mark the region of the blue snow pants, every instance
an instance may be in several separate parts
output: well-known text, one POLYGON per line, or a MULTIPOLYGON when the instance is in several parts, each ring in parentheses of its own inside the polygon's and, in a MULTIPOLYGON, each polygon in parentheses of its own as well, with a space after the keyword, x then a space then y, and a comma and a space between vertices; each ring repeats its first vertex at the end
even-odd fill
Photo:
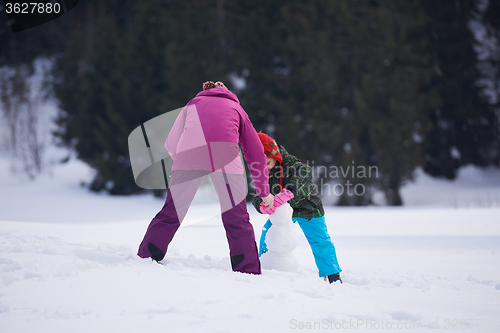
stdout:
MULTIPOLYGON (((319 271, 319 276, 322 277, 341 272, 338 262, 334 245, 328 233, 324 216, 320 217, 308 219, 299 217, 292 217, 293 222, 298 222, 312 250, 316 265, 319 271)), ((272 225, 271 221, 268 219, 263 228, 260 240, 259 251, 259 257, 268 251, 265 240, 267 232, 272 225)))

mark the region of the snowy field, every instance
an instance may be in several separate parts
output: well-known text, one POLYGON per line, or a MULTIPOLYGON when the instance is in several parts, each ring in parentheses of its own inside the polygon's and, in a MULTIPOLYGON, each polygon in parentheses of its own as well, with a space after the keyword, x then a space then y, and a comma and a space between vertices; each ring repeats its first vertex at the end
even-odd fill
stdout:
MULTIPOLYGON (((330 285, 318 277, 310 249, 298 228, 300 243, 294 252, 300 262, 300 270, 296 274, 267 269, 259 276, 231 272, 225 234, 218 213, 218 206, 210 187, 201 189, 185 221, 170 246, 164 265, 136 257, 136 251, 150 220, 162 206, 163 200, 148 196, 116 197, 90 193, 79 186, 81 180, 89 179, 90 171, 82 164, 75 162, 55 167, 33 183, 9 174, 7 162, 0 160, 0 333, 179 332, 272 332, 387 331, 500 332, 500 171, 492 169, 482 170, 469 167, 462 169, 456 182, 431 179, 418 172, 416 182, 406 186, 402 192, 407 205, 402 208, 375 207, 361 208, 326 208, 326 217, 329 230, 336 247, 344 283, 330 285)), ((257 238, 266 218, 249 207, 257 238)))

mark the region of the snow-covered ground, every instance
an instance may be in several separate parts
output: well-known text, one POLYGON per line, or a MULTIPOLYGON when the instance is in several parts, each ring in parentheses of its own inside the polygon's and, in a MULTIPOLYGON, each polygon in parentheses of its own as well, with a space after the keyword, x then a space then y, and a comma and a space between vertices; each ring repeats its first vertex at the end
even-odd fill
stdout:
MULTIPOLYGON (((447 332, 500 332, 500 171, 493 169, 482 170, 470 167, 463 168, 456 182, 432 179, 418 172, 416 181, 402 189, 406 207, 326 208, 326 217, 329 230, 336 247, 344 283, 330 285, 318 277, 310 249, 298 227, 299 243, 294 253, 301 264, 297 273, 266 270, 259 276, 235 273, 230 270, 227 241, 218 213, 218 206, 210 187, 201 190, 186 219, 170 246, 164 265, 138 258, 135 254, 149 222, 163 204, 163 200, 148 196, 114 197, 91 193, 80 187, 80 181, 89 179, 90 169, 75 161, 55 167, 34 182, 9 175, 7 161, 0 161, 0 333, 86 332, 276 332, 349 330, 358 332, 386 330, 400 332, 434 329, 447 332)), ((252 221, 258 238, 266 217, 258 214, 249 206, 252 221)))

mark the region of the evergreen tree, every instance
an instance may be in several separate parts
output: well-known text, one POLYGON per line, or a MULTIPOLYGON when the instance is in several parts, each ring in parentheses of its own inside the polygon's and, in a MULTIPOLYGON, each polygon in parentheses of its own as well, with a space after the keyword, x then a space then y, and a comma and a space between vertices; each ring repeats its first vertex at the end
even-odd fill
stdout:
POLYGON ((262 101, 260 107, 271 111, 261 113, 274 123, 276 136, 296 155, 317 165, 336 166, 346 169, 354 163, 359 166, 379 166, 381 179, 360 178, 349 173, 338 181, 362 184, 367 190, 360 195, 350 195, 345 191, 339 204, 366 204, 371 202, 369 187, 378 186, 386 193, 387 201, 391 204, 402 204, 398 188, 410 177, 415 167, 420 163, 419 138, 426 130, 426 120, 421 108, 430 100, 421 88, 429 76, 429 70, 422 61, 426 56, 426 36, 420 32, 425 22, 422 11, 417 2, 339 1, 331 2, 311 1, 307 2, 289 2, 281 7, 274 22, 281 22, 271 33, 279 46, 275 53, 268 54, 268 65, 263 67, 268 72, 257 76, 252 73, 247 80, 261 90, 263 97, 257 96, 253 101, 262 101), (271 78, 272 83, 265 85, 271 78))
POLYGON ((0 3, 0 65, 19 66, 19 65, 30 66, 35 58, 40 57, 50 57, 64 50, 64 44, 67 37, 65 33, 71 25, 72 21, 71 17, 65 15, 37 27, 16 33, 12 33, 4 5, 0 3))
POLYGON ((479 8, 478 22, 484 26, 486 30, 486 35, 482 41, 478 41, 479 64, 482 77, 480 81, 480 85, 484 96, 495 109, 496 113, 496 125, 492 126, 492 130, 496 133, 497 137, 496 142, 492 145, 490 155, 494 165, 500 166, 500 19, 500 0, 489 0, 486 8, 479 8))
POLYGON ((425 133, 427 125, 423 110, 434 101, 432 91, 423 91, 422 87, 429 79, 431 73, 429 67, 425 65, 427 38, 423 32, 425 24, 423 12, 418 1, 386 1, 378 3, 371 2, 373 8, 366 9, 366 25, 360 25, 359 35, 363 36, 366 52, 363 56, 359 78, 355 84, 359 90, 358 95, 354 94, 354 108, 359 116, 362 129, 358 141, 362 147, 370 165, 377 165, 381 177, 376 182, 385 194, 387 203, 391 205, 403 205, 399 191, 402 185, 412 178, 414 169, 422 163, 421 144, 420 137, 425 133))
POLYGON ((129 1, 91 2, 85 6, 85 18, 77 21, 76 27, 67 41, 67 50, 60 60, 58 76, 60 80, 55 89, 63 111, 58 120, 61 130, 59 134, 64 144, 74 148, 80 158, 98 171, 90 187, 94 191, 106 190, 112 194, 126 194, 142 191, 135 185, 132 175, 128 153, 127 138, 131 131, 142 123, 163 113, 183 106, 201 90, 203 81, 224 79, 226 64, 222 41, 226 36, 218 13, 224 9, 200 0, 189 3, 176 1, 157 1, 138 3, 129 1))
POLYGON ((160 47, 166 42, 162 38, 161 29, 156 29, 154 18, 158 15, 154 3, 133 5, 120 1, 121 8, 127 8, 131 10, 115 13, 113 3, 99 4, 90 3, 86 8, 86 20, 81 19, 68 40, 67 51, 58 64, 60 83, 56 85, 56 91, 63 111, 58 120, 61 130, 59 135, 65 144, 74 148, 80 158, 98 171, 91 185, 91 189, 98 191, 105 189, 113 194, 128 194, 141 190, 135 185, 131 172, 128 154, 127 138, 131 131, 142 123, 160 114, 160 108, 165 81, 161 74, 163 56, 160 47))
POLYGON ((431 109, 428 116, 433 126, 426 137, 426 162, 423 169, 429 174, 453 179, 459 167, 470 163, 480 166, 491 164, 491 148, 498 139, 498 131, 495 110, 482 95, 478 83, 481 75, 477 67, 477 57, 473 47, 475 43, 474 37, 469 25, 470 21, 477 13, 477 1, 471 0, 458 0, 454 2, 423 1, 427 19, 427 29, 429 36, 432 36, 430 47, 433 57, 434 74, 430 85, 437 90, 441 100, 437 106, 431 109))

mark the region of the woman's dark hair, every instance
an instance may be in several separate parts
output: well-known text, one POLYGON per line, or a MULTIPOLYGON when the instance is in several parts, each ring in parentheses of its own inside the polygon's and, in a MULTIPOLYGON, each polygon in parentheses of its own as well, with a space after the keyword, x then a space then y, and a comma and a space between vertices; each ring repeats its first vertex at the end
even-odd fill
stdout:
POLYGON ((208 82, 203 83, 203 90, 206 90, 218 87, 225 87, 224 83, 220 81, 218 81, 215 83, 211 81, 206 81, 208 82))
POLYGON ((206 81, 208 82, 203 83, 203 90, 206 90, 211 89, 216 87, 215 83, 211 81, 206 81))

